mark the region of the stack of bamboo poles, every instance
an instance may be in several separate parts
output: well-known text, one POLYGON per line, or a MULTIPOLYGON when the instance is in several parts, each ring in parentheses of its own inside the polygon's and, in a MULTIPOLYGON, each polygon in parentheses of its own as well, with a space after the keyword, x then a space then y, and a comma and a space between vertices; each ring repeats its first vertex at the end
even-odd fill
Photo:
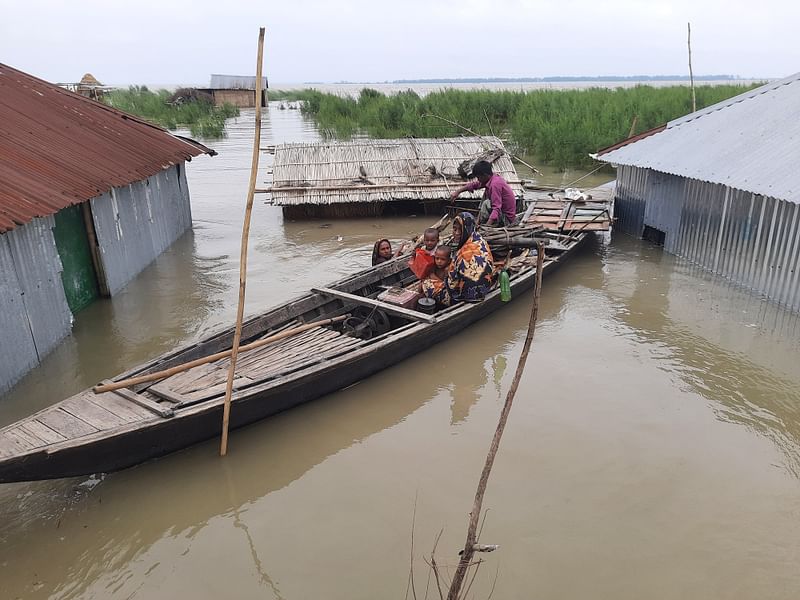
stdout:
POLYGON ((544 228, 537 226, 532 227, 528 226, 519 225, 508 227, 479 227, 479 232, 483 238, 492 248, 497 247, 510 247, 530 248, 535 247, 538 240, 536 234, 542 232, 544 228))
POLYGON ((533 227, 520 225, 516 226, 501 228, 491 227, 480 227, 479 232, 490 248, 495 260, 507 258, 514 249, 522 248, 527 249, 534 248, 546 242, 542 238, 543 229, 538 226, 533 227))

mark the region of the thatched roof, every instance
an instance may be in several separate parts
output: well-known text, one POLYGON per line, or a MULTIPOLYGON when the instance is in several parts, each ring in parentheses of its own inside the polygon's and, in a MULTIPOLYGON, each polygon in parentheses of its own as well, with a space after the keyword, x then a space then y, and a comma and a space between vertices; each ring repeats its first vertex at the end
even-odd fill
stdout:
POLYGON ((79 85, 84 86, 103 86, 91 73, 84 74, 79 83, 79 85))
POLYGON ((298 143, 276 146, 273 172, 272 203, 281 206, 403 200, 432 200, 448 198, 451 191, 464 184, 466 180, 458 171, 459 164, 491 151, 501 155, 493 161, 494 171, 504 177, 519 196, 524 192, 511 160, 502 150, 502 141, 493 137, 457 137, 430 139, 392 139, 384 140, 362 139, 344 142, 298 143))

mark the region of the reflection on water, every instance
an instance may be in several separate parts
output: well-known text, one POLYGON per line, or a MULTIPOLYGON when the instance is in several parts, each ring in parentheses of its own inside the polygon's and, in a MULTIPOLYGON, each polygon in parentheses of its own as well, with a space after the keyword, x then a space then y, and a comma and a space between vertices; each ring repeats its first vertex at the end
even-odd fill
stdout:
MULTIPOLYGON (((484 502, 490 510, 482 539, 501 546, 475 584, 476 597, 487 597, 498 564, 497 598, 559 597, 626 598, 795 598, 800 587, 800 467, 800 327, 796 318, 642 243, 619 236, 594 243, 546 281, 535 340, 484 502)), ((441 560, 455 561, 480 468, 524 339, 530 295, 452 338, 350 388, 232 434, 229 457, 219 460, 215 440, 139 467, 106 476, 0 486, 0 598, 370 598, 402 595, 407 578, 411 519, 416 497, 417 586, 427 578, 421 559, 442 527, 441 560)), ((7 422, 234 318, 241 218, 249 166, 248 114, 242 115, 216 147, 219 157, 195 159, 189 169, 195 227, 112 301, 97 303, 79 314, 73 336, 0 402, 0 422, 7 422)), ((367 264, 373 239, 403 237, 426 226, 419 218, 284 223, 278 209, 258 203, 253 219, 247 311, 253 313, 367 264)), ((316 132, 297 112, 270 109, 264 127, 265 142, 316 138, 316 132)))

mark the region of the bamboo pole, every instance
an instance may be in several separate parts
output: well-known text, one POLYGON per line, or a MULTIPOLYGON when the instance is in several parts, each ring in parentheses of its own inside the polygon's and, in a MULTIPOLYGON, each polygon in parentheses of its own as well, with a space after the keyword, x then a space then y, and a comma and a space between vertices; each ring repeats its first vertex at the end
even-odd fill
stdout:
POLYGON ((231 400, 235 370, 241 336, 245 299, 248 244, 250 223, 256 183, 260 152, 261 130, 261 100, 263 61, 263 51, 265 30, 262 26, 259 31, 256 71, 256 88, 255 127, 251 168, 241 243, 239 289, 237 316, 224 401, 220 455, 225 456, 227 452, 227 448, 231 400))
MULTIPOLYGON (((412 187, 415 188, 441 188, 450 189, 446 181, 445 182, 415 183, 389 183, 383 184, 349 185, 297 186, 285 186, 256 189, 254 193, 293 192, 291 191, 304 192, 312 191, 349 190, 362 190, 369 191, 373 189, 400 188, 412 187)), ((506 182, 512 185, 516 184, 521 185, 522 180, 510 180, 506 182)), ((452 183, 465 183, 462 179, 452 183)))
POLYGON ((629 138, 633 137, 635 130, 638 118, 638 115, 634 115, 629 133, 627 137, 629 138))
POLYGON ((696 112, 696 99, 695 88, 693 79, 693 75, 691 53, 691 27, 690 22, 687 22, 687 28, 688 34, 687 38, 688 52, 688 59, 690 79, 690 83, 692 95, 692 112, 696 112))
MULTIPOLYGON (((189 369, 227 357, 231 355, 233 349, 229 349, 160 371, 118 381, 107 384, 97 385, 92 388, 95 393, 102 393, 166 378, 189 369)), ((349 314, 313 322, 280 332, 266 338, 261 339, 239 347, 240 352, 251 350, 298 334, 314 328, 331 324, 342 321, 349 317, 349 314)))
MULTIPOLYGON (((488 143, 488 140, 483 136, 481 136, 472 130, 453 121, 435 114, 428 113, 421 116, 426 117, 434 117, 446 122, 467 132, 474 136, 479 138, 488 143)), ((522 164, 530 169, 535 174, 541 175, 541 172, 518 156, 507 152, 507 150, 501 145, 501 149, 522 164)))
POLYGON ((461 588, 475 552, 489 551, 497 546, 484 546, 477 543, 477 527, 482 508, 483 499, 491 470, 516 392, 518 388, 532 342, 538 314, 542 277, 544 253, 544 246, 540 243, 537 250, 536 281, 534 296, 527 333, 517 367, 501 413, 497 427, 488 452, 483 470, 481 474, 471 513, 465 545, 451 583, 447 598, 451 600, 458 600, 461 588))

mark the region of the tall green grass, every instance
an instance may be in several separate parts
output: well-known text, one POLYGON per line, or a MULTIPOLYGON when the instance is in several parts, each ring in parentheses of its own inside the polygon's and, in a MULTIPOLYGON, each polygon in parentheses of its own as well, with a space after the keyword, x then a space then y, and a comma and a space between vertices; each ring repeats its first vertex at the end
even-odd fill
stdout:
POLYGON ((239 114, 239 109, 231 104, 225 104, 219 107, 215 107, 210 96, 184 89, 186 101, 176 102, 176 95, 165 90, 150 91, 146 86, 132 86, 125 90, 115 90, 105 95, 104 101, 115 108, 138 116, 173 131, 179 126, 188 126, 193 136, 209 138, 214 138, 223 136, 226 119, 239 114))
MULTIPOLYGON (((348 138, 358 133, 378 138, 401 137, 444 137, 464 134, 463 130, 431 116, 436 115, 453 121, 482 135, 496 134, 508 138, 516 153, 536 155, 540 160, 557 167, 584 166, 593 163, 588 154, 627 138, 635 119, 634 135, 691 112, 691 93, 687 86, 655 87, 642 85, 630 88, 592 88, 580 90, 536 90, 526 92, 446 89, 421 97, 411 90, 387 96, 373 89, 365 88, 356 99, 308 90, 293 92, 284 99, 303 99, 303 112, 315 119, 324 133, 337 138, 348 138)), ((752 88, 733 85, 696 87, 698 110, 752 88)))

